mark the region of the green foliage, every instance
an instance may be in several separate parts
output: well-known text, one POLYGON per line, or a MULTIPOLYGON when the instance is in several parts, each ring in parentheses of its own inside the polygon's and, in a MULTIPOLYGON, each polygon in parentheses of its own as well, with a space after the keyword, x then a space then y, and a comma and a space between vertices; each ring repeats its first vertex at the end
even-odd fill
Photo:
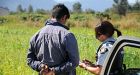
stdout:
MULTIPOLYGON (((27 66, 26 61, 27 50, 29 46, 29 41, 32 35, 40 29, 41 28, 33 27, 27 27, 23 22, 23 24, 16 22, 12 22, 12 26, 11 24, 7 24, 3 26, 0 27, 0 47, 0 67, 0 75, 38 75, 38 73, 34 71, 29 67, 27 66), (16 25, 18 26, 15 26, 16 25)), ((71 28, 71 33, 72 31, 75 35, 77 39, 79 48, 80 56, 81 60, 84 59, 88 59, 92 61, 93 62, 95 62, 95 56, 96 50, 100 44, 100 42, 96 39, 95 38, 94 32, 92 29, 86 28, 71 28)), ((129 65, 126 66, 130 67, 135 66, 139 66, 138 62, 140 61, 134 62, 140 58, 138 55, 140 54, 140 52, 138 49, 137 51, 131 48, 125 48, 126 52, 124 53, 126 54, 125 59, 125 63, 129 65), (130 59, 131 57, 131 61, 130 59)), ((123 35, 127 35, 140 37, 140 35, 138 35, 140 32, 139 30, 123 30, 123 35)), ((77 75, 92 75, 92 74, 83 69, 77 67, 77 75)))
POLYGON ((119 0, 114 0, 115 3, 118 4, 119 0))
POLYGON ((83 21, 87 19, 84 15, 76 15, 72 17, 74 18, 72 19, 76 20, 83 21))
POLYGON ((129 5, 127 0, 114 0, 115 4, 114 3, 113 7, 117 12, 120 16, 125 16, 128 8, 128 4, 129 5))
POLYGON ((101 22, 105 20, 111 20, 111 18, 109 14, 105 13, 103 13, 97 12, 96 14, 96 18, 100 20, 100 22, 101 22))
POLYGON ((134 4, 129 7, 129 11, 132 12, 140 12, 140 1, 136 0, 135 4, 134 4))
POLYGON ((124 59, 124 64, 126 64, 126 67, 129 68, 134 68, 132 67, 139 68, 140 66, 139 64, 140 56, 138 56, 139 54, 139 48, 125 47, 124 48, 125 51, 126 49, 124 59), (129 58, 129 62, 128 60, 129 58), (136 65, 133 65, 134 64, 136 65))
POLYGON ((21 5, 18 5, 17 8, 17 13, 22 13, 23 11, 23 9, 21 5))
POLYGON ((95 11, 92 9, 87 9, 86 8, 85 13, 90 14, 88 13, 95 14, 95 11))
POLYGON ((140 2, 137 0, 137 2, 133 5, 133 9, 136 10, 140 10, 140 2))
POLYGON ((36 12, 38 14, 46 14, 50 12, 43 9, 37 9, 36 12))
POLYGON ((23 15, 19 16, 22 22, 23 21, 31 21, 33 22, 38 21, 42 21, 40 20, 45 21, 45 16, 36 14, 31 14, 29 15, 23 15))
MULTIPOLYGON (((19 15, 11 15, 3 17, 0 17, 0 19, 5 19, 7 20, 6 24, 4 21, 3 25, 0 25, 0 66, 0 75, 38 75, 38 73, 37 72, 32 70, 27 64, 26 60, 27 50, 29 47, 29 41, 31 37, 36 32, 40 29, 40 27, 32 26, 31 27, 32 23, 35 23, 35 21, 28 22, 30 26, 28 26, 26 22, 30 21, 31 17, 33 20, 37 18, 41 19, 39 21, 43 19, 43 21, 40 22, 42 26, 41 27, 45 26, 44 25, 44 20, 47 19, 49 17, 44 15, 38 14, 34 14, 30 15, 26 14, 23 14, 19 15)), ((87 59, 92 60, 90 61, 95 62, 95 56, 96 50, 100 44, 100 43, 96 38, 95 40, 94 30, 90 28, 84 27, 86 28, 82 28, 79 26, 85 23, 83 22, 87 21, 85 24, 93 21, 97 21, 94 18, 96 17, 91 14, 72 14, 70 19, 67 21, 70 21, 70 26, 73 22, 76 25, 78 25, 78 28, 71 28, 71 33, 72 31, 75 35, 78 42, 79 49, 80 55, 81 60, 86 58, 87 59), (75 23, 76 22, 78 23, 75 23)), ((126 52, 125 53, 125 63, 128 64, 127 67, 135 67, 139 66, 139 57, 140 51, 136 49, 129 48, 125 48, 126 52), (131 57, 131 61, 130 59, 131 57)), ((139 29, 135 28, 136 29, 128 29, 124 30, 124 29, 121 30, 124 36, 133 36, 140 37, 139 33, 140 33, 139 29)), ((77 75, 94 75, 90 73, 81 68, 77 67, 77 75)), ((116 24, 119 26, 123 26, 123 24, 116 24)), ((126 17, 123 22, 125 23, 126 21, 126 17)), ((139 17, 136 18, 139 19, 139 17)), ((110 15, 113 16, 115 15, 110 15)), ((138 16, 137 14, 136 16, 138 16)), ((134 15, 133 16, 134 18, 134 15)), ((114 21, 114 18, 113 19, 114 21)), ((120 23, 120 20, 119 21, 120 23)))
POLYGON ((81 6, 82 6, 80 2, 77 2, 73 4, 73 12, 77 12, 78 13, 82 12, 81 6))
POLYGON ((91 22, 94 22, 89 20, 92 20, 94 18, 93 14, 88 14, 88 15, 84 13, 82 14, 74 13, 73 15, 72 13, 70 20, 68 22, 68 26, 75 27, 92 27, 93 23, 91 22))
POLYGON ((8 20, 5 18, 4 17, 0 17, 0 24, 6 23, 8 20))
POLYGON ((140 17, 137 17, 136 19, 139 24, 140 22, 140 17))
POLYGON ((33 13, 33 9, 32 5, 29 5, 28 9, 28 13, 33 13))

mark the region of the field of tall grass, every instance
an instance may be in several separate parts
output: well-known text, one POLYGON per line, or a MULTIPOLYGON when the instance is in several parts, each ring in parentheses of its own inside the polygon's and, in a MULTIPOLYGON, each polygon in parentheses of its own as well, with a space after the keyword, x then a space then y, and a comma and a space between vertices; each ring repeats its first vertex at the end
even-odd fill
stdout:
MULTIPOLYGON (((40 28, 44 26, 45 20, 49 18, 49 16, 43 15, 38 15, 40 14, 34 15, 29 15, 23 14, 21 15, 10 15, 2 17, 0 17, 0 71, 0 75, 37 75, 37 73, 27 66, 26 61, 27 50, 29 46, 29 40, 33 34, 39 30, 40 28), (6 20, 2 21, 1 20, 5 19, 6 20)), ((85 59, 85 58, 90 60, 93 62, 95 62, 95 54, 96 50, 100 44, 100 42, 99 41, 95 39, 94 31, 94 27, 98 22, 98 21, 93 14, 84 14, 76 15, 78 14, 73 14, 70 19, 67 23, 67 25, 71 26, 71 27, 70 31, 74 33, 77 39, 79 48, 80 56, 81 59, 85 59)), ((113 16, 111 21, 115 26, 121 30, 124 36, 132 36, 139 37, 140 39, 140 30, 139 32, 140 26, 140 18, 139 14, 127 14, 129 15, 120 19, 119 17, 115 15, 113 16)), ((140 55, 140 51, 137 50, 139 49, 135 49, 127 47, 126 47, 124 63, 128 64, 127 67, 140 67, 139 62, 140 58, 139 53, 140 55)), ((78 67, 77 70, 77 75, 92 75, 92 74, 78 67)), ((113 36, 116 37, 116 36, 117 35, 113 36)))

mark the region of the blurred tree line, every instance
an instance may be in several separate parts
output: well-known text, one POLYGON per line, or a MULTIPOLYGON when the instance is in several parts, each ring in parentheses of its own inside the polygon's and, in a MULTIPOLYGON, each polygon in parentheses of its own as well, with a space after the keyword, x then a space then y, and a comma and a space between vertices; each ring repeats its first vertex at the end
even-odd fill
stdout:
POLYGON ((111 13, 116 13, 120 15, 121 16, 125 16, 127 12, 128 13, 132 13, 135 12, 133 13, 137 12, 135 13, 140 12, 140 1, 139 0, 135 0, 137 1, 133 4, 129 4, 128 1, 129 0, 114 0, 114 4, 113 4, 112 8, 105 9, 107 10, 104 12, 111 13))
MULTIPOLYGON (((39 9, 34 10, 32 6, 33 5, 29 5, 27 9, 23 9, 22 5, 19 4, 17 7, 16 12, 11 12, 12 14, 17 13, 32 13, 45 14, 49 14, 51 10, 39 9)), ((82 12, 87 13, 95 13, 95 11, 94 10, 89 8, 84 11, 83 11, 81 7, 82 7, 81 3, 79 2, 77 2, 73 4, 73 9, 69 11, 72 13, 84 13, 82 12)))
MULTIPOLYGON (((114 3, 111 8, 106 9, 105 12, 106 13, 115 13, 121 16, 125 16, 127 12, 128 13, 135 12, 140 12, 140 1, 139 0, 135 0, 137 1, 133 4, 129 4, 128 1, 128 0, 114 0, 114 3)), ((29 5, 27 9, 23 9, 21 5, 18 5, 17 7, 17 11, 14 13, 35 13, 42 14, 46 14, 50 13, 51 10, 39 9, 34 10, 32 6, 33 5, 29 5)), ((82 6, 80 2, 77 2, 73 4, 73 9, 69 11, 72 13, 93 13, 91 14, 99 13, 94 10, 89 8, 84 10, 83 12, 82 7, 82 6)))

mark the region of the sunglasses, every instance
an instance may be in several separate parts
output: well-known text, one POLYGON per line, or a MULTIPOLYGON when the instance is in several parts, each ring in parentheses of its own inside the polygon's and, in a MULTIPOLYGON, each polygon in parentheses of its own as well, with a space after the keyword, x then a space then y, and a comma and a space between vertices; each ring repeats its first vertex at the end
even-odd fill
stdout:
POLYGON ((98 38, 103 34, 100 33, 96 33, 96 38, 98 38))

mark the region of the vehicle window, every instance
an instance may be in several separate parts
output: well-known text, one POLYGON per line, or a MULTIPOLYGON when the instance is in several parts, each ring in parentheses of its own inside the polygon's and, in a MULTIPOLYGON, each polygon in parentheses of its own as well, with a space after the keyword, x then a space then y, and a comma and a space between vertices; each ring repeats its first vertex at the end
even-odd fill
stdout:
POLYGON ((129 47, 125 46, 124 49, 124 59, 123 63, 125 64, 127 69, 130 68, 140 68, 140 48, 129 47))

